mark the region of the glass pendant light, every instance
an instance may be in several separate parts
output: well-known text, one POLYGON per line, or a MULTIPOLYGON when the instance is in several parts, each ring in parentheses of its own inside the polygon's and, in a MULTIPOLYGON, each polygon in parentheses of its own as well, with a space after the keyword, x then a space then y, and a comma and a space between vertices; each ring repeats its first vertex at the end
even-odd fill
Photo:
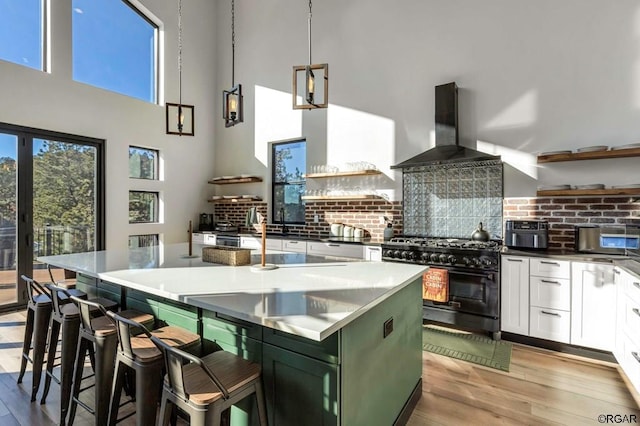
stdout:
POLYGON ((307 65, 293 66, 293 109, 306 109, 327 108, 328 104, 328 64, 312 64, 311 26, 312 14, 312 1, 309 0, 308 29, 308 49, 309 53, 307 65), (298 95, 298 87, 305 86, 304 97, 298 95), (301 99, 302 103, 297 102, 301 99))

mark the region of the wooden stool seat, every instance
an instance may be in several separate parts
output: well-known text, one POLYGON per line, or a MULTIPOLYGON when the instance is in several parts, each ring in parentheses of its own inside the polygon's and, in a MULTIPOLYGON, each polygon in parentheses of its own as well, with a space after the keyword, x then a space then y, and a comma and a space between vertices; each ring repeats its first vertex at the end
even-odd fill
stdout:
MULTIPOLYGON (((202 358, 202 360, 209 369, 215 372, 217 377, 227 390, 231 393, 236 391, 250 382, 260 378, 261 370, 259 365, 240 358, 231 353, 224 351, 218 351, 202 358)), ((183 367, 183 373, 185 392, 188 396, 190 401, 200 405, 210 404, 218 400, 223 397, 222 392, 208 376, 202 372, 202 368, 196 364, 191 363, 183 367)))
MULTIPOLYGON (((117 333, 116 326, 108 316, 103 316, 92 319, 91 326, 95 335, 100 336, 104 336, 117 333)), ((153 315, 133 310, 126 310, 118 312, 118 315, 132 320, 149 327, 155 320, 153 315)), ((133 330, 134 334, 140 331, 133 330)))
MULTIPOLYGON (((199 342, 199 336, 182 328, 171 326, 167 326, 151 331, 152 335, 160 338, 172 347, 186 348, 199 342)), ((151 340, 145 335, 133 336, 130 338, 132 351, 134 356, 139 362, 144 363, 152 362, 161 358, 162 354, 151 340)), ((133 318, 132 318, 135 322, 141 322, 133 318)))

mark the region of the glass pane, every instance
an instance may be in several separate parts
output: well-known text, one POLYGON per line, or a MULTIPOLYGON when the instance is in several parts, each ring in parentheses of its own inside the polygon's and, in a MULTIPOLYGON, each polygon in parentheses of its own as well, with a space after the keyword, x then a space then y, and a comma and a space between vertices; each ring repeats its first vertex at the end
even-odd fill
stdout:
POLYGON ((17 302, 17 291, 16 235, 17 189, 17 136, 5 134, 0 134, 0 305, 17 302))
POLYGON ((15 63, 39 70, 43 70, 43 59, 42 0, 0 0, 0 59, 15 63))
POLYGON ((157 180, 157 166, 158 152, 159 151, 134 147, 129 147, 129 177, 133 178, 157 180))
POLYGON ((156 103, 155 53, 156 26, 152 24, 128 3, 124 1, 102 0, 73 0, 72 5, 73 78, 74 80, 150 102, 156 103))
POLYGON ((144 247, 157 246, 159 240, 157 234, 149 234, 147 235, 133 235, 129 236, 129 249, 144 247))
MULTIPOLYGON (((96 249, 96 189, 97 151, 95 147, 65 142, 39 139, 33 139, 33 219, 34 257, 92 251, 96 249)), ((34 269, 40 267, 34 263, 34 269)))
POLYGON ((153 223, 158 221, 158 193, 151 192, 131 191, 129 193, 129 223, 153 223))
POLYGON ((306 171, 306 141, 301 140, 297 141, 273 144, 273 172, 274 180, 272 198, 272 223, 292 223, 303 224, 305 220, 305 204, 302 198, 305 192, 306 186, 304 175, 306 171))

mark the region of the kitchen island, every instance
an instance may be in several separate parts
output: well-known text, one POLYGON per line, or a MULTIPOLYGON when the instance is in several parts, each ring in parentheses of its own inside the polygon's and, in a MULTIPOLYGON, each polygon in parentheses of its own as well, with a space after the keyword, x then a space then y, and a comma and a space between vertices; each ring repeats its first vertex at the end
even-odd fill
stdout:
MULTIPOLYGON (((203 262, 200 257, 188 257, 186 243, 155 247, 40 257, 41 262, 78 272, 78 287, 95 295, 117 299, 122 305, 151 313, 164 322, 197 331, 202 337, 204 352, 222 348, 262 364, 269 422, 275 425, 324 424, 344 425, 404 423, 421 393, 422 351, 421 334, 422 312, 421 278, 426 267, 382 262, 365 262, 281 252, 267 253, 267 262, 279 265, 273 271, 255 271, 249 266, 225 266, 203 262)), ((232 424, 254 424, 256 419, 250 403, 233 411, 232 424)), ((200 254, 202 246, 195 245, 193 253, 200 254)), ((259 256, 253 255, 252 264, 259 263, 259 256)))

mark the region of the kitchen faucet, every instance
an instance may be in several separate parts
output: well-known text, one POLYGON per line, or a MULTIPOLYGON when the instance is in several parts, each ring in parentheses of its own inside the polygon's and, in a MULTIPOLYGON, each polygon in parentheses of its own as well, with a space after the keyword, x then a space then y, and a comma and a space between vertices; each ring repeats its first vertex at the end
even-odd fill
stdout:
POLYGON ((285 223, 285 210, 286 209, 282 208, 280 210, 280 217, 282 228, 282 234, 286 234, 288 231, 288 230, 285 223))

